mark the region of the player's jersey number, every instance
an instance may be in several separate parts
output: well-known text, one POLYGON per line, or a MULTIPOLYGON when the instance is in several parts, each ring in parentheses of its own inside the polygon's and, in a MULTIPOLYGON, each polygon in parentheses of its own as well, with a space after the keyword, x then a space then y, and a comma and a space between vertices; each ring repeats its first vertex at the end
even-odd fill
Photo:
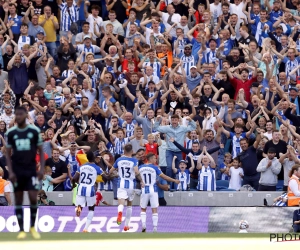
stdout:
POLYGON ((131 176, 130 167, 121 167, 122 177, 123 178, 130 178, 131 176))
POLYGON ((84 173, 86 172, 81 172, 81 183, 84 184, 90 185, 92 183, 92 179, 91 178, 93 174, 89 173, 89 174, 84 173))
POLYGON ((148 174, 148 178, 147 179, 147 174, 143 174, 143 179, 145 184, 151 184, 152 183, 151 180, 151 174, 148 174))

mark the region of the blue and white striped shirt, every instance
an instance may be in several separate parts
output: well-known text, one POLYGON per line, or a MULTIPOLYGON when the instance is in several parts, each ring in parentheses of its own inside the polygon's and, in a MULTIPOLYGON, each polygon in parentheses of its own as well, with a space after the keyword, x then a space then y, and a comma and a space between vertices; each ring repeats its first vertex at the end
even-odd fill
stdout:
POLYGON ((214 62, 219 59, 216 58, 217 50, 213 51, 212 50, 208 48, 209 49, 206 49, 203 53, 202 65, 204 63, 216 63, 214 62))
POLYGON ((183 55, 182 57, 181 55, 181 60, 183 63, 183 67, 185 71, 187 76, 190 75, 190 69, 192 66, 196 66, 196 61, 193 55, 189 56, 187 56, 183 55))
POLYGON ((118 158, 116 162, 114 163, 113 168, 118 169, 119 176, 118 181, 118 188, 131 189, 135 189, 136 181, 134 168, 138 166, 138 160, 134 158, 130 157, 123 156, 119 158, 118 158))
POLYGON ((143 187, 142 190, 142 194, 146 194, 153 193, 157 192, 157 188, 156 181, 158 177, 162 174, 162 171, 156 166, 152 164, 144 164, 139 167, 139 171, 145 185, 144 189, 143 187))
MULTIPOLYGON (((94 67, 94 73, 91 77, 92 85, 91 83, 92 87, 92 88, 96 88, 96 83, 97 81, 100 77, 100 72, 98 68, 96 67, 94 67)), ((93 69, 91 65, 88 65, 88 72, 89 74, 92 70, 93 69)))
POLYGON ((180 182, 177 186, 177 190, 179 190, 186 191, 188 188, 189 183, 190 185, 190 173, 188 169, 187 169, 183 172, 182 173, 180 169, 177 170, 176 179, 180 180, 180 182))
POLYGON ((159 79, 160 77, 161 63, 159 62, 153 62, 155 63, 148 62, 144 62, 142 66, 144 67, 142 68, 146 68, 147 66, 151 66, 153 69, 153 75, 158 77, 159 79))
POLYGON ((95 190, 94 186, 97 178, 97 175, 102 175, 103 172, 100 168, 100 167, 93 163, 85 163, 80 167, 78 173, 79 171, 80 176, 78 189, 77 191, 77 195, 82 196, 91 197, 95 196, 95 190))
POLYGON ((63 79, 64 78, 67 78, 71 76, 71 74, 75 74, 75 78, 76 76, 76 75, 74 71, 75 70, 64 70, 62 74, 63 79))
POLYGON ((216 185, 215 170, 209 166, 206 169, 205 166, 202 166, 198 173, 198 182, 197 189, 201 191, 216 191, 216 185))
POLYGON ((114 141, 115 147, 114 145, 115 149, 115 154, 120 154, 121 156, 124 152, 124 146, 131 140, 127 137, 128 138, 123 138, 121 141, 120 139, 116 137, 114 141))
POLYGON ((79 19, 79 9, 77 5, 73 1, 73 5, 70 7, 67 6, 67 3, 63 3, 57 7, 61 8, 59 9, 61 10, 60 15, 61 15, 60 22, 60 30, 63 31, 70 31, 70 27, 72 23, 73 22, 77 22, 79 19))

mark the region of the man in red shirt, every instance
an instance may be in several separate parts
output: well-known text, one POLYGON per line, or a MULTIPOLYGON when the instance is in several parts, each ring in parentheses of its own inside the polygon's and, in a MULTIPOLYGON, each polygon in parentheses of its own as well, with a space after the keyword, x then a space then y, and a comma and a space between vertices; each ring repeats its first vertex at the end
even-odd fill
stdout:
POLYGON ((138 72, 138 68, 137 67, 139 60, 138 56, 137 55, 137 51, 133 52, 131 48, 127 48, 125 51, 125 56, 119 54, 119 59, 122 65, 122 69, 124 72, 124 70, 128 71, 128 64, 129 62, 133 62, 135 66, 134 72, 138 72))
POLYGON ((236 78, 232 73, 236 68, 230 68, 228 71, 227 70, 229 79, 235 90, 234 100, 235 99, 236 100, 238 93, 240 89, 244 89, 245 95, 245 100, 248 102, 250 102, 250 97, 251 95, 250 90, 252 83, 257 81, 256 74, 257 76, 257 68, 255 67, 251 78, 249 80, 249 70, 246 68, 245 67, 241 68, 241 64, 238 68, 239 69, 241 69, 240 75, 240 79, 236 78))

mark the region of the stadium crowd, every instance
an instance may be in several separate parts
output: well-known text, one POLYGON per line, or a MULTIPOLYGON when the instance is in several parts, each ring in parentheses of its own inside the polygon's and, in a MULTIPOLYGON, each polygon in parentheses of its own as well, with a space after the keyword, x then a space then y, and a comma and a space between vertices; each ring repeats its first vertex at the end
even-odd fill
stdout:
MULTIPOLYGON (((14 107, 21 105, 28 109, 28 123, 36 126, 42 131, 46 164, 43 188, 46 192, 71 190, 71 180, 80 165, 80 155, 89 150, 93 151, 101 168, 108 173, 115 160, 123 154, 123 146, 128 143, 132 144, 135 156, 141 164, 146 162, 146 155, 151 152, 158 156, 158 166, 169 176, 179 178, 181 182, 178 186, 160 179, 156 182, 160 191, 169 189, 211 191, 218 190, 218 181, 229 182, 229 190, 238 190, 244 185, 249 185, 259 191, 287 190, 290 169, 299 162, 300 136, 300 102, 299 98, 300 70, 300 3, 296 0, 287 1, 215 0, 163 0, 159 1, 139 0, 78 1, 6 0, 0 2, 0 64, 0 136, 3 154, 5 149, 5 132, 14 125, 14 107)), ((99 185, 99 190, 114 190, 116 195, 118 173, 114 172, 108 181, 99 185)), ((4 153, 0 161, 4 171, 3 179, 8 179, 4 153)), ((296 170, 295 184, 300 175, 296 170)))

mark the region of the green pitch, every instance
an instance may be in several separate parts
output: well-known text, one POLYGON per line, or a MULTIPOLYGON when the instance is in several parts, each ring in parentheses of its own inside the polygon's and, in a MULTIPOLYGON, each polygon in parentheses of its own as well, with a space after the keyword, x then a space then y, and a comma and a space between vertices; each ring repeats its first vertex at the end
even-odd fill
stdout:
POLYGON ((34 249, 53 250, 64 250, 75 249, 88 250, 95 249, 118 250, 198 250, 196 249, 223 250, 266 250, 270 249, 274 250, 291 249, 295 249, 299 246, 299 242, 288 242, 284 243, 270 242, 269 238, 269 234, 248 234, 226 233, 189 234, 185 233, 180 234, 160 233, 98 233, 41 233, 42 240, 33 240, 29 234, 26 240, 16 240, 17 233, 0 233, 0 243, 1 249, 20 250, 30 250, 34 249))
MULTIPOLYGON (((106 240, 135 239, 186 239, 190 238, 199 239, 208 239, 231 238, 269 238, 269 234, 256 234, 251 233, 247 234, 229 233, 176 233, 155 233, 157 234, 149 233, 41 233, 42 239, 40 240, 55 241, 64 241, 68 240, 72 241, 77 240, 106 240)), ((9 241, 16 241, 17 233, 0 233, 0 242, 9 241)), ((28 232, 28 238, 24 241, 29 240, 33 240, 28 232)))

